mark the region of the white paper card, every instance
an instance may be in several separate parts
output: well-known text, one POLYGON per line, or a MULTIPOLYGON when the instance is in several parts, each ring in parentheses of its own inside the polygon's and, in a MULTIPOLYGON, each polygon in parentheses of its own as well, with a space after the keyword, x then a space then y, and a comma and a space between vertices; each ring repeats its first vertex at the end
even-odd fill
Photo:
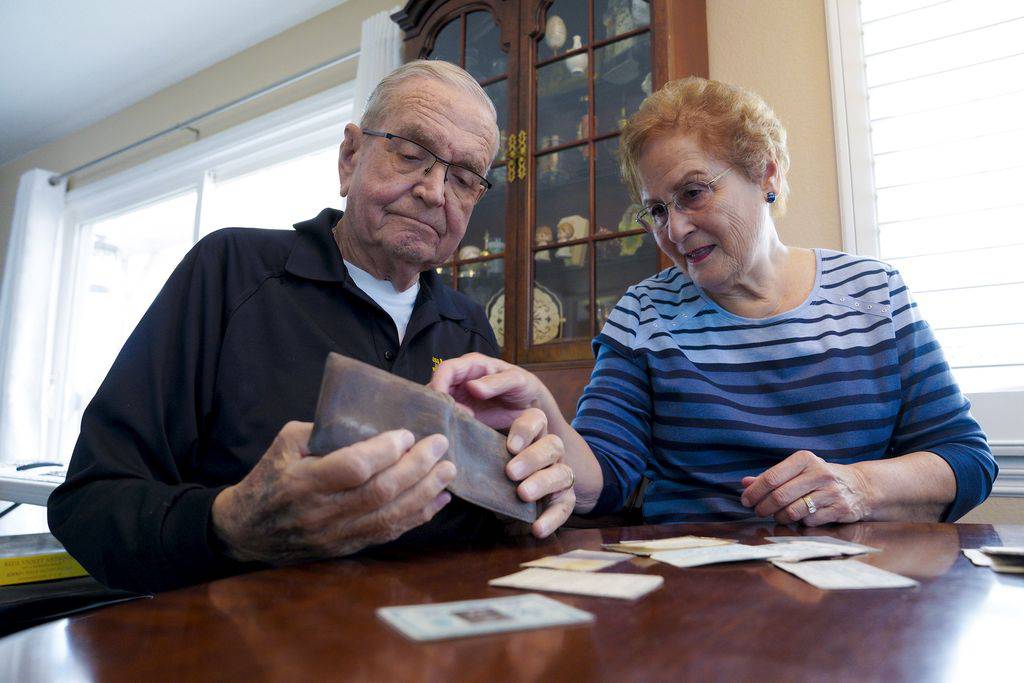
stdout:
POLYGON ((811 559, 858 555, 866 552, 857 548, 828 543, 822 543, 814 541, 805 541, 803 542, 792 542, 780 543, 775 546, 782 554, 776 559, 780 561, 797 562, 811 559))
POLYGON ((516 573, 489 581, 490 586, 565 593, 632 600, 640 597, 660 587, 664 581, 663 577, 656 575, 617 573, 593 573, 566 571, 539 568, 529 568, 516 573))
POLYGON ((798 543, 809 542, 826 543, 847 548, 859 550, 861 553, 876 552, 880 552, 880 549, 874 547, 823 535, 805 535, 801 536, 766 537, 765 540, 775 543, 798 543))
POLYGON ((538 594, 523 595, 433 604, 383 607, 376 610, 378 617, 412 640, 425 641, 592 622, 594 618, 592 614, 538 594))
POLYGON ((679 567, 686 568, 721 563, 766 559, 783 556, 783 549, 777 545, 765 545, 753 546, 738 544, 726 545, 665 551, 653 553, 650 558, 679 567))
POLYGON ((775 566, 821 589, 833 590, 888 588, 913 587, 919 585, 915 580, 869 565, 854 559, 801 562, 772 561, 775 566))
POLYGON ((976 566, 987 567, 992 567, 992 558, 979 549, 962 549, 962 553, 976 566))
POLYGON ((558 555, 544 557, 520 564, 525 567, 537 567, 573 571, 598 571, 630 559, 628 555, 624 555, 620 553, 586 550, 579 549, 558 555))

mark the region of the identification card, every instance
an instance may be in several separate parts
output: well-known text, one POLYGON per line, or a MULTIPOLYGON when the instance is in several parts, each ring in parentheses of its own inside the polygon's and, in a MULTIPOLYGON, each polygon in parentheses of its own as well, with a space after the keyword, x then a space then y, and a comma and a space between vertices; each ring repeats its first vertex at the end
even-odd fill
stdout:
POLYGON ((856 547, 813 541, 805 541, 801 542, 793 542, 779 543, 775 545, 782 553, 777 559, 780 561, 797 562, 812 559, 829 558, 841 556, 850 556, 864 554, 866 551, 856 547))
POLYGON ((548 556, 520 564, 525 567, 537 567, 562 570, 591 572, 600 570, 630 559, 630 557, 620 553, 586 550, 578 549, 560 555, 548 556))
POLYGON ((654 575, 602 572, 596 573, 565 571, 541 568, 529 568, 516 573, 491 580, 488 585, 502 587, 634 600, 660 587, 664 581, 663 577, 654 575))
POLYGON ((818 588, 825 590, 840 590, 913 587, 918 585, 917 581, 859 561, 854 559, 801 562, 772 561, 776 567, 792 574, 818 588))
POLYGON ((538 594, 521 595, 433 604, 383 607, 376 610, 378 617, 410 639, 417 641, 428 641, 593 622, 592 614, 538 594))
POLYGON ((856 549, 860 553, 850 553, 852 554, 880 552, 878 548, 824 535, 804 535, 800 536, 786 536, 766 537, 765 540, 775 543, 801 543, 808 542, 825 543, 852 549, 856 549))

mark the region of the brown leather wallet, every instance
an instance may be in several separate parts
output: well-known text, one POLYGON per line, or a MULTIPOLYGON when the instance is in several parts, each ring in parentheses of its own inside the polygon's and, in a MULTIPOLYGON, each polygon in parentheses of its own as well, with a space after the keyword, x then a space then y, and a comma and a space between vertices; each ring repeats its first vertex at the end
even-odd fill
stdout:
POLYGON ((443 434, 449 439, 449 448, 444 458, 453 462, 457 470, 456 478, 448 487, 451 493, 471 503, 525 522, 533 522, 537 517, 537 504, 520 500, 515 489, 517 485, 506 476, 504 468, 510 457, 506 447, 506 437, 475 419, 456 410, 452 398, 359 361, 331 352, 326 361, 310 446, 313 455, 323 455, 389 430, 404 428, 412 432, 417 441, 432 434, 443 434))

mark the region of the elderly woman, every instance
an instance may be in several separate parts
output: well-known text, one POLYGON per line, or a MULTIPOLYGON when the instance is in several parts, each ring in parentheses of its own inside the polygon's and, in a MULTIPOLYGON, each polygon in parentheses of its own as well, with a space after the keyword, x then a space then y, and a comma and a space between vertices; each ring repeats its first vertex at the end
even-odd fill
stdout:
POLYGON ((547 429, 565 443, 565 461, 574 469, 577 512, 608 513, 622 508, 644 476, 650 481, 642 505, 647 523, 717 521, 773 517, 779 522, 812 525, 863 520, 955 520, 987 497, 997 470, 984 436, 954 380, 936 340, 895 268, 879 261, 829 250, 789 247, 781 242, 772 217, 782 212, 788 194, 786 133, 775 114, 758 95, 724 83, 689 77, 669 84, 647 99, 622 132, 621 149, 623 178, 644 206, 636 218, 676 265, 628 289, 594 343, 597 362, 572 426, 566 424, 549 392, 528 372, 489 358, 465 357, 441 364, 432 382, 496 427, 507 426, 525 408, 530 430, 547 429))

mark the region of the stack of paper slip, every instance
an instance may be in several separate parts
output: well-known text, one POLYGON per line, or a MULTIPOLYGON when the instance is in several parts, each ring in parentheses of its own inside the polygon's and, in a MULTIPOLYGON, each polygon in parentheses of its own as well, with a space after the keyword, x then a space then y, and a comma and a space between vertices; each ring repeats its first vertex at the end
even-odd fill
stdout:
POLYGON ((780 536, 766 537, 764 540, 775 543, 803 543, 808 542, 825 543, 859 551, 859 553, 846 553, 853 554, 881 552, 878 548, 857 543, 824 535, 804 535, 800 536, 780 536))
POLYGON ((989 558, 991 567, 994 571, 1002 573, 1020 573, 1024 574, 1024 546, 1010 547, 983 546, 979 550, 989 558))
POLYGON ((814 541, 801 541, 797 542, 790 542, 778 543, 774 545, 782 554, 777 558, 779 561, 796 562, 812 559, 858 555, 868 552, 857 547, 814 541))
POLYGON ((735 540, 710 537, 690 536, 682 536, 660 539, 622 541, 618 543, 603 544, 602 547, 608 550, 640 556, 649 556, 656 552, 662 551, 734 544, 735 540))
POLYGON ((915 587, 919 584, 914 580, 861 562, 854 559, 802 562, 771 561, 776 567, 794 575, 820 589, 833 590, 915 587))
POLYGON ((672 565, 676 567, 685 568, 722 563, 757 560, 780 557, 784 554, 782 546, 776 544, 753 546, 738 544, 731 544, 705 547, 689 548, 656 552, 651 555, 652 559, 672 565))
POLYGON ((560 570, 589 572, 596 571, 609 567, 629 559, 630 558, 619 553, 586 550, 579 549, 558 555, 548 556, 522 563, 521 566, 528 567, 536 567, 560 570))
POLYGON ((529 568, 510 575, 489 581, 491 586, 624 599, 632 600, 640 597, 660 587, 664 581, 663 577, 654 575, 602 572, 598 573, 578 572, 539 568, 529 568))

